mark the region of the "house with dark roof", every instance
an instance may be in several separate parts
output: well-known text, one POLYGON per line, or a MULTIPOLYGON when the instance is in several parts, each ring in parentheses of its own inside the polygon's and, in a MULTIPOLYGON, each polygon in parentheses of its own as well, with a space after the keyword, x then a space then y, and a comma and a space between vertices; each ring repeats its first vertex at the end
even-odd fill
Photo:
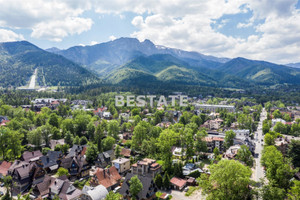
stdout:
POLYGON ((119 186, 121 178, 122 178, 118 172, 117 168, 113 166, 107 169, 99 168, 97 168, 95 173, 94 173, 92 178, 91 181, 91 185, 95 186, 98 185, 103 185, 108 191, 112 190, 118 186, 119 186))
POLYGON ((36 162, 38 166, 42 168, 48 172, 48 173, 56 171, 58 169, 59 165, 61 162, 63 156, 61 151, 48 151, 47 155, 40 157, 38 161, 36 162))
POLYGON ((138 194, 136 198, 140 200, 146 200, 151 199, 155 197, 155 194, 158 190, 152 178, 144 176, 137 175, 131 174, 133 173, 128 173, 126 176, 121 188, 119 192, 122 196, 123 194, 124 199, 129 199, 132 197, 129 191, 130 189, 130 182, 129 184, 130 179, 134 176, 138 176, 138 177, 141 182, 143 186, 143 188, 138 194))
POLYGON ((78 156, 71 157, 67 157, 61 160, 61 162, 60 166, 66 169, 68 169, 69 172, 71 177, 76 178, 85 178, 89 176, 90 166, 88 162, 86 161, 85 156, 78 155, 78 156))
POLYGON ((8 117, 6 116, 0 116, 0 123, 2 123, 4 121, 8 121, 8 117))
POLYGON ((82 194, 81 190, 77 189, 68 179, 66 180, 62 180, 58 178, 59 179, 54 180, 54 182, 50 185, 49 190, 50 194, 50 198, 52 199, 56 196, 57 196, 62 200, 75 200, 80 199, 80 195, 82 194))
POLYGON ((84 154, 82 155, 84 155, 86 150, 86 146, 80 145, 73 145, 68 154, 66 157, 66 158, 73 157, 80 155, 84 154))
POLYGON ((53 184, 56 179, 57 178, 52 177, 46 174, 42 182, 39 183, 32 187, 32 190, 31 194, 37 199, 37 198, 44 199, 50 197, 50 188, 51 184, 53 184))
POLYGON ((8 171, 8 175, 12 176, 12 179, 14 183, 13 188, 13 193, 16 194, 22 193, 26 190, 29 189, 32 183, 32 179, 36 168, 36 164, 32 162, 33 163, 29 163, 25 161, 21 161, 17 160, 19 161, 15 161, 11 166, 8 171))
POLYGON ((32 185, 34 185, 39 183, 43 181, 46 174, 46 172, 43 168, 39 167, 36 165, 32 178, 32 185))
POLYGON ((115 155, 113 150, 109 150, 98 154, 97 159, 95 162, 95 165, 98 167, 104 168, 108 165, 111 165, 111 161, 115 159, 115 155))
POLYGON ((82 195, 80 197, 81 200, 104 200, 108 193, 108 191, 103 185, 99 185, 95 187, 85 186, 87 185, 85 185, 82 190, 82 195))
POLYGON ((43 155, 40 150, 36 150, 38 151, 31 151, 33 152, 27 151, 26 151, 22 154, 21 159, 22 161, 31 162, 37 161, 42 155, 43 157, 43 155))

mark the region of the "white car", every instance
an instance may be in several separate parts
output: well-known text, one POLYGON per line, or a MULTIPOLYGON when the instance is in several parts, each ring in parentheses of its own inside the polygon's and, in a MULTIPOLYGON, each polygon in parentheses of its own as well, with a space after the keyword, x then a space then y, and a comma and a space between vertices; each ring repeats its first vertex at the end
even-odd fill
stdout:
POLYGON ((186 192, 189 190, 189 187, 186 187, 186 189, 185 187, 183 191, 186 192))

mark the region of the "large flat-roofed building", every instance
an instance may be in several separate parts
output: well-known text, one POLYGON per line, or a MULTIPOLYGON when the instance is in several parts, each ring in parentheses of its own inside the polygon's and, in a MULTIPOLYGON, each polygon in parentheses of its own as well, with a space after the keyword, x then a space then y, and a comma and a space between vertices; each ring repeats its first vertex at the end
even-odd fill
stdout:
POLYGON ((225 109, 229 112, 235 112, 235 107, 231 105, 219 105, 203 104, 195 104, 195 108, 197 109, 201 109, 212 112, 216 112, 219 109, 225 109))
POLYGON ((130 159, 124 158, 119 158, 112 161, 113 166, 115 166, 119 173, 122 173, 127 171, 130 170, 130 159))

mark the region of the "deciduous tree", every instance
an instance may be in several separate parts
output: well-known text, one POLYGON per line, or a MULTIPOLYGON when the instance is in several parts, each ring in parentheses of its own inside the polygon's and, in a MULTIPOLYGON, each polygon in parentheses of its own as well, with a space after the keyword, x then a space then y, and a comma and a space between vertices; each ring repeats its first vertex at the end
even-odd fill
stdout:
POLYGON ((137 177, 136 175, 132 177, 129 182, 130 186, 129 190, 131 195, 132 195, 132 198, 136 199, 136 198, 140 191, 141 192, 143 188, 143 186, 141 182, 138 177, 138 175, 137 177))

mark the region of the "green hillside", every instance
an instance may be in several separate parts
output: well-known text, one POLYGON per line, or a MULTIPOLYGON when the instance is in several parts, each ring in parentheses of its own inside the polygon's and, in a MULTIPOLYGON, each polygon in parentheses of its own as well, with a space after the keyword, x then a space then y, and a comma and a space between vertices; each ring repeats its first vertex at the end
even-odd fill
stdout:
POLYGON ((38 68, 38 85, 57 86, 57 85, 64 86, 68 86, 88 84, 94 82, 98 81, 98 78, 87 70, 79 65, 73 62, 68 60, 62 56, 50 53, 41 49, 30 43, 25 41, 17 42, 0 43, 0 86, 6 87, 7 86, 13 86, 17 87, 26 85, 28 82, 30 77, 33 73, 34 69, 38 68))
POLYGON ((213 80, 213 79, 206 75, 196 71, 188 68, 190 66, 186 63, 170 55, 164 54, 159 54, 153 55, 147 57, 143 56, 137 58, 118 69, 116 69, 105 78, 110 83, 116 84, 123 83, 136 83, 140 82, 163 83, 171 83, 190 84, 194 84, 213 85, 217 82, 213 80))
POLYGON ((175 65, 173 65, 163 70, 156 74, 156 76, 158 79, 159 80, 167 82, 173 82, 189 84, 211 84, 216 82, 211 78, 209 77, 192 70, 185 68, 179 67, 175 65))
POLYGON ((284 83, 293 84, 300 84, 300 70, 295 68, 287 67, 288 66, 279 65, 263 61, 248 60, 243 58, 236 58, 226 63, 217 69, 231 75, 251 81, 253 81, 258 84, 274 85, 275 84, 286 84, 284 83))

